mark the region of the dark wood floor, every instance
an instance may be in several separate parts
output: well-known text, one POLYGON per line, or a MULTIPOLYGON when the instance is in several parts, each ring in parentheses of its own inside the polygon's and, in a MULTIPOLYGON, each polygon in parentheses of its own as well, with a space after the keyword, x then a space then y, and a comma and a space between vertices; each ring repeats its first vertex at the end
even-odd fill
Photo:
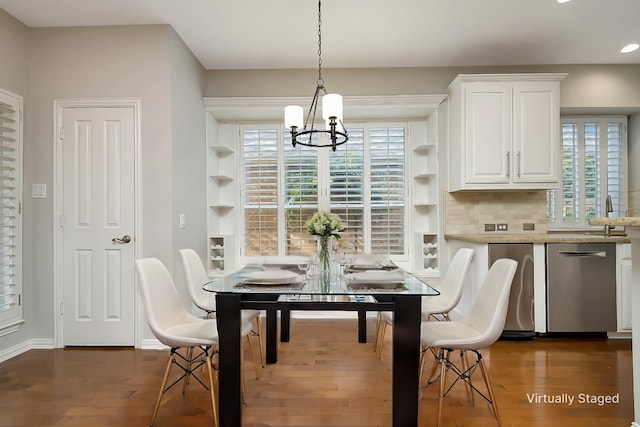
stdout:
MULTIPOLYGON (((311 320, 295 319, 292 323, 292 341, 280 345, 279 363, 265 367, 261 379, 256 380, 248 353, 245 364, 247 403, 244 407, 244 427, 366 427, 391 425, 391 357, 389 344, 381 360, 376 359, 372 344, 358 344, 355 320, 311 320)), ((525 427, 629 427, 633 414, 631 344, 628 340, 539 338, 529 341, 500 341, 483 353, 488 364, 504 426, 525 427), (619 402, 601 405, 576 402, 581 393, 597 396, 619 396, 619 402), (529 397, 535 395, 574 396, 574 403, 530 403, 529 397)), ((0 364, 0 426, 102 426, 123 427, 148 425, 168 353, 154 350, 67 348, 54 350, 32 350, 0 364)), ((212 426, 210 407, 205 390, 193 382, 189 387, 184 400, 180 389, 170 391, 160 410, 155 426, 212 426)), ((463 386, 459 384, 445 400, 443 427, 480 427, 496 425, 487 406, 477 399, 474 407, 467 401, 463 386)), ((421 390, 420 426, 434 426, 437 391, 436 384, 421 390)), ((372 341, 375 324, 370 320, 369 337, 372 341)))

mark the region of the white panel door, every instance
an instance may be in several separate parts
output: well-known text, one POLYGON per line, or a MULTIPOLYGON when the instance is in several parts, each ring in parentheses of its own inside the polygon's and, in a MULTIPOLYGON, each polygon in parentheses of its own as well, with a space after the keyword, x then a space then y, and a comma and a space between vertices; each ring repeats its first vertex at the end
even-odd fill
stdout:
POLYGON ((63 185, 61 225, 63 243, 62 266, 62 345, 130 346, 134 344, 134 194, 135 136, 133 108, 92 108, 64 108, 62 115, 62 175, 63 185))

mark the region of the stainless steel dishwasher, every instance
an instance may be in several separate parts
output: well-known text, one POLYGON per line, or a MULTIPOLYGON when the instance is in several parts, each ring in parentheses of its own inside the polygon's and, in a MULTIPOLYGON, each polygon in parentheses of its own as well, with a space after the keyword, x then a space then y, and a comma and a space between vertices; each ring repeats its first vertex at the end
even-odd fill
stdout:
POLYGON ((505 243, 495 244, 488 244, 489 254, 489 267, 499 258, 508 258, 516 260, 518 264, 512 283, 506 320, 503 332, 501 336, 502 339, 516 339, 529 338, 535 336, 534 313, 534 275, 533 252, 533 243, 505 243))
POLYGON ((615 243, 548 243, 547 251, 547 332, 604 332, 616 330, 616 282, 615 243))

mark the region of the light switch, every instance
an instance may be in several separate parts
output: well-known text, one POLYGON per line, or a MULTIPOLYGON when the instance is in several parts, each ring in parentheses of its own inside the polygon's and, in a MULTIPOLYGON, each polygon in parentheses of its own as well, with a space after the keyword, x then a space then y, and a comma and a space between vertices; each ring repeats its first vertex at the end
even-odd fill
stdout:
POLYGON ((179 217, 179 228, 182 229, 186 228, 186 215, 184 214, 180 214, 179 217))
POLYGON ((46 199, 46 184, 32 184, 32 198, 35 199, 46 199))

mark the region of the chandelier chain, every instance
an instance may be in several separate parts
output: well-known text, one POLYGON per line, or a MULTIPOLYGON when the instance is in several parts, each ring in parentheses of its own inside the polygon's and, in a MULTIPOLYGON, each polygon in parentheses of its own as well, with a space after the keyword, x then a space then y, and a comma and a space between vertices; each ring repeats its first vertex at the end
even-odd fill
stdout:
POLYGON ((317 86, 324 88, 324 82, 322 76, 322 45, 321 28, 322 24, 321 13, 321 0, 318 3, 318 75, 317 86))

